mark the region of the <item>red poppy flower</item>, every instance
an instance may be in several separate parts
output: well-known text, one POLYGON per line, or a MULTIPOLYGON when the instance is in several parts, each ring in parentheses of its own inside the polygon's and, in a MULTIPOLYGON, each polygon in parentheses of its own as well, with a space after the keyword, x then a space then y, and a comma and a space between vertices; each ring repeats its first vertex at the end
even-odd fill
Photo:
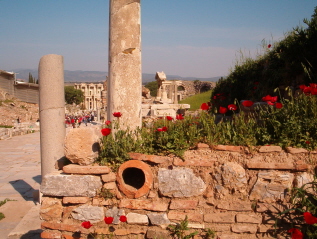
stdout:
POLYGON ((228 109, 225 107, 221 107, 220 105, 219 112, 221 114, 225 114, 226 113, 228 109))
POLYGON ((254 82, 255 85, 258 85, 260 83, 258 82, 254 82))
POLYGON ((265 102, 269 105, 274 105, 274 103, 270 101, 265 102))
POLYGON ((86 229, 88 229, 93 226, 90 222, 91 221, 85 221, 83 222, 82 222, 81 226, 85 228, 86 229))
POLYGON ((317 95, 317 88, 311 88, 311 94, 313 95, 317 95))
POLYGON ((308 86, 305 85, 300 85, 299 87, 302 91, 308 86))
POLYGON ((121 112, 114 112, 113 115, 114 117, 118 117, 118 118, 122 116, 121 112))
POLYGON ((279 109, 283 107, 283 104, 278 102, 276 103, 275 104, 275 108, 279 109))
POLYGON ((177 120, 183 120, 184 118, 182 114, 178 114, 176 117, 177 120))
POLYGON ((230 104, 229 106, 228 104, 228 109, 233 111, 237 110, 237 106, 234 104, 230 104))
POLYGON ((305 222, 310 225, 316 224, 317 222, 317 218, 313 216, 310 212, 304 212, 303 217, 304 215, 305 222))
POLYGON ((271 48, 272 45, 270 44, 269 43, 267 47, 270 48, 271 48))
POLYGON ((307 94, 311 93, 312 89, 313 88, 305 86, 302 90, 305 94, 307 94))
POLYGON ((217 96, 213 96, 213 99, 216 100, 217 98, 217 96))
POLYGON ((263 101, 267 102, 271 105, 273 105, 268 102, 274 103, 278 100, 278 97, 276 96, 272 96, 268 95, 264 97, 262 97, 262 101, 263 101))
POLYGON ((249 100, 246 100, 242 102, 242 105, 246 107, 251 107, 253 104, 253 102, 249 100))
POLYGON ((106 136, 110 134, 111 133, 111 129, 109 128, 104 128, 100 130, 102 131, 101 132, 103 136, 106 136))
POLYGON ((127 221, 127 217, 123 215, 121 215, 119 219, 121 222, 126 222, 127 221))
POLYGON ((291 233, 292 239, 303 239, 303 235, 301 231, 299 229, 295 228, 292 228, 287 231, 290 233, 291 233))
POLYGON ((104 220, 106 224, 111 224, 113 222, 114 218, 112 217, 105 217, 104 220))
POLYGON ((200 108, 202 109, 200 110, 208 110, 209 109, 209 105, 206 103, 202 103, 200 108))
POLYGON ((166 118, 168 121, 172 121, 173 119, 174 118, 170 116, 166 116, 166 118))
POLYGON ((310 83, 310 87, 313 88, 317 88, 317 84, 315 83, 310 83))
POLYGON ((165 132, 168 130, 167 127, 164 126, 164 127, 156 129, 158 130, 156 131, 165 132))
POLYGON ((306 144, 310 144, 312 142, 309 141, 305 141, 306 144))
POLYGON ((105 122, 106 125, 110 125, 111 123, 112 122, 108 120, 106 121, 105 122))

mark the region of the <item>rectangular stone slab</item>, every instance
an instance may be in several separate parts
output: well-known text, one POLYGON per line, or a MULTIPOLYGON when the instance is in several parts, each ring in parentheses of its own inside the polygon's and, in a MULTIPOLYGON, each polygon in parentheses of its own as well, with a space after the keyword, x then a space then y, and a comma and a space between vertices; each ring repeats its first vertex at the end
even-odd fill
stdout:
POLYGON ((102 186, 101 180, 99 176, 81 175, 69 175, 53 173, 45 176, 43 179, 41 186, 41 191, 43 195, 50 196, 67 196, 72 197, 70 196, 83 197, 92 197, 96 195, 98 190, 100 190, 102 186))

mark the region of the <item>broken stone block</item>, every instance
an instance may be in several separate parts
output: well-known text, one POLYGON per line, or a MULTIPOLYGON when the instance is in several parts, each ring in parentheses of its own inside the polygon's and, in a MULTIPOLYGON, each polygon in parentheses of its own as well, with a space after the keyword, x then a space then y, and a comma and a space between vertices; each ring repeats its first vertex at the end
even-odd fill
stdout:
POLYGON ((127 223, 130 224, 149 225, 148 224, 148 216, 146 215, 144 215, 136 213, 129 213, 126 215, 127 219, 127 223))
POLYGON ((171 170, 162 168, 160 168, 158 172, 159 191, 163 196, 172 197, 189 197, 201 195, 206 189, 206 185, 203 180, 199 177, 195 176, 192 169, 186 168, 175 168, 171 170))
POLYGON ((233 162, 228 162, 224 164, 223 164, 221 168, 222 185, 231 191, 233 190, 235 191, 244 192, 247 184, 247 180, 245 170, 240 164, 233 162))
POLYGON ((51 174, 45 175, 42 181, 41 188, 41 194, 49 196, 65 196, 88 197, 92 197, 96 195, 98 190, 100 190, 102 186, 101 180, 99 176, 83 175, 64 175, 57 172, 51 174))
POLYGON ((83 205, 79 207, 74 209, 71 214, 73 218, 82 221, 89 221, 92 223, 103 221, 104 217, 104 214, 103 207, 94 206, 88 205, 83 205))
POLYGON ((99 142, 102 136, 99 128, 91 127, 86 127, 84 128, 75 128, 68 132, 65 138, 65 156, 73 163, 81 165, 87 165, 92 164, 98 155, 100 148, 99 142))
POLYGON ((40 211, 40 217, 42 220, 51 221, 57 221, 61 219, 63 211, 63 207, 61 201, 61 200, 54 198, 44 197, 42 203, 40 211))
POLYGON ((261 202, 265 202, 269 203, 284 199, 289 190, 292 186, 294 175, 290 173, 286 172, 274 171, 260 171, 256 182, 253 187, 249 199, 252 200, 258 200, 261 202))
POLYGON ((168 225, 170 224, 170 220, 168 218, 166 213, 162 214, 155 213, 151 213, 146 215, 148 216, 148 217, 151 223, 151 225, 158 225, 156 226, 164 225, 168 225))

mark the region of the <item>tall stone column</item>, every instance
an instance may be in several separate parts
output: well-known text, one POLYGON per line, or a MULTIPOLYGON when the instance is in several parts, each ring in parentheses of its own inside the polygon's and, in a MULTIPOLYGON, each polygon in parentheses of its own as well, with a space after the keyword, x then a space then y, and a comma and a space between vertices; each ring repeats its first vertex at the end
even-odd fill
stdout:
POLYGON ((38 69, 39 83, 39 92, 40 100, 39 104, 40 122, 40 132, 41 154, 41 170, 42 178, 46 175, 56 170, 55 167, 57 161, 64 157, 65 122, 65 108, 64 85, 64 75, 63 56, 51 54, 43 56, 40 60, 38 69))
POLYGON ((120 125, 122 129, 126 129, 128 127, 132 130, 141 127, 142 114, 141 111, 142 79, 141 64, 141 33, 140 10, 140 0, 110 0, 109 5, 110 11, 109 18, 109 75, 107 88, 108 92, 107 109, 107 118, 112 121, 114 119, 113 112, 121 112, 122 114, 120 121, 120 125))

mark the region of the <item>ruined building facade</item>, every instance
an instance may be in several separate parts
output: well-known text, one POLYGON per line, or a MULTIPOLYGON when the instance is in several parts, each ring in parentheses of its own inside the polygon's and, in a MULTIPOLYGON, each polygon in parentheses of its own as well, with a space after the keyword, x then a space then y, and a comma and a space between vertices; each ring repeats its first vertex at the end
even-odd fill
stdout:
POLYGON ((91 111, 95 111, 99 109, 105 108, 106 104, 106 91, 105 82, 103 83, 75 83, 74 88, 80 90, 84 93, 84 100, 83 105, 84 109, 91 111))

